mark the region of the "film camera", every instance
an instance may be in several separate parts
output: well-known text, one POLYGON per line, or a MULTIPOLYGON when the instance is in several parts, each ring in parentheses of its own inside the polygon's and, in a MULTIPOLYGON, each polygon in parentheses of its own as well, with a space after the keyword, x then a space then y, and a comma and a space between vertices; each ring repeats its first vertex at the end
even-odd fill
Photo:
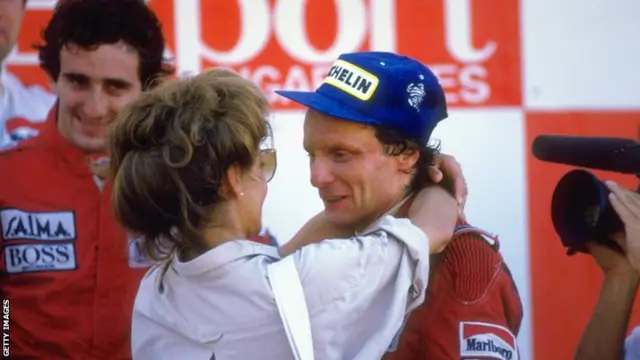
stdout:
MULTIPOLYGON (((619 245, 608 237, 623 230, 623 224, 608 200, 609 191, 604 183, 588 170, 574 169, 565 174, 556 185, 552 198, 551 215, 554 228, 570 255, 579 252, 587 252, 585 243, 590 240, 598 241, 617 250, 622 251, 619 245)), ((536 158, 543 161, 628 174, 634 174, 640 178, 640 143, 634 140, 619 138, 560 136, 541 135, 536 138, 532 146, 532 152, 536 158)))

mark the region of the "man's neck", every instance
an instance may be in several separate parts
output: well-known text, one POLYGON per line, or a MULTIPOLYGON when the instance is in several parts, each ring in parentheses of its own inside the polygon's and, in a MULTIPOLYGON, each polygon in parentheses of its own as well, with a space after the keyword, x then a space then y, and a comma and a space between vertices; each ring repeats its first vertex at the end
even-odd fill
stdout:
POLYGON ((409 198, 411 194, 403 193, 401 196, 397 197, 380 211, 371 216, 367 219, 360 222, 352 228, 356 235, 365 231, 379 221, 383 217, 387 215, 395 215, 402 207, 409 198))

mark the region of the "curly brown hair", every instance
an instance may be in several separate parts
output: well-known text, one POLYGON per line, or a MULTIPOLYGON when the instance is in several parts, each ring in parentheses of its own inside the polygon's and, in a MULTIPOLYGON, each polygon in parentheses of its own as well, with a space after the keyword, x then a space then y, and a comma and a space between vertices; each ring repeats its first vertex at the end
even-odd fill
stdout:
POLYGON ((165 45, 161 24, 154 13, 140 0, 67 0, 58 2, 51 18, 41 35, 42 43, 35 46, 39 54, 40 67, 56 82, 60 72, 60 53, 63 46, 74 44, 85 49, 93 49, 105 44, 114 44, 122 40, 137 51, 140 59, 139 71, 139 78, 144 90, 154 86, 163 78, 174 73, 174 69, 164 57, 165 45))
POLYGON ((259 145, 272 135, 267 121, 268 101, 255 85, 234 72, 222 69, 211 69, 193 77, 171 80, 143 94, 140 98, 128 105, 116 120, 111 130, 109 142, 113 180, 112 200, 116 218, 127 229, 142 236, 145 251, 154 259, 162 260, 175 251, 192 250, 200 252, 205 250, 202 229, 210 223, 215 207, 225 200, 222 184, 229 167, 235 166, 248 171, 260 154, 259 145))

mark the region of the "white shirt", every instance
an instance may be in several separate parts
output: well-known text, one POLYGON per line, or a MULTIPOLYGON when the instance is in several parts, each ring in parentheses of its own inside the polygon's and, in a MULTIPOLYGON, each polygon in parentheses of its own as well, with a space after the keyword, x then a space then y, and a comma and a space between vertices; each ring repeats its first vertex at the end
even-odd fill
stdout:
MULTIPOLYGON (((190 262, 181 262, 175 258, 162 278, 163 292, 159 290, 162 266, 153 267, 142 280, 134 306, 132 325, 132 352, 134 360, 168 359, 210 360, 243 359, 285 360, 293 358, 270 286, 266 268, 271 263, 279 260, 278 249, 247 240, 240 240, 222 244, 190 262)), ((429 271, 429 242, 425 234, 407 220, 385 216, 368 231, 350 239, 333 239, 306 246, 293 254, 300 276, 308 307, 316 360, 369 360, 380 359, 399 331, 408 313, 423 302, 429 271)))
POLYGON ((26 138, 37 135, 37 130, 29 126, 29 123, 41 123, 46 121, 48 113, 55 103, 56 97, 52 93, 48 92, 40 86, 26 86, 15 76, 4 69, 0 69, 0 148, 8 146, 26 138), (10 132, 7 128, 7 121, 15 118, 21 118, 19 125, 10 132))

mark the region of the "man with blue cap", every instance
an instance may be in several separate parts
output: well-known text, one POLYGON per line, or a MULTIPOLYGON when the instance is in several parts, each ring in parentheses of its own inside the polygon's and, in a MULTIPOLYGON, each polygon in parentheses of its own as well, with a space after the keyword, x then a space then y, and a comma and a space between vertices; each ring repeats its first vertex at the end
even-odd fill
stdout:
MULTIPOLYGON (((404 216, 414 194, 421 189, 434 184, 428 169, 440 155, 437 148, 429 146, 430 137, 436 125, 448 116, 444 91, 434 73, 421 63, 408 57, 384 52, 345 53, 335 62, 321 85, 315 92, 277 91, 280 95, 308 107, 304 124, 304 147, 310 156, 311 184, 318 189, 325 208, 288 243, 281 250, 288 253, 309 242, 324 239, 318 228, 339 229, 347 236, 360 232, 386 214, 404 216)), ((522 306, 517 290, 507 267, 498 251, 499 245, 495 237, 466 223, 461 216, 453 240, 444 252, 432 260, 432 273, 425 302, 411 314, 389 348, 386 359, 414 359, 418 358, 451 359, 478 357, 514 360, 518 358, 516 339, 522 317, 522 306)), ((451 188, 445 178, 444 186, 451 188)))

